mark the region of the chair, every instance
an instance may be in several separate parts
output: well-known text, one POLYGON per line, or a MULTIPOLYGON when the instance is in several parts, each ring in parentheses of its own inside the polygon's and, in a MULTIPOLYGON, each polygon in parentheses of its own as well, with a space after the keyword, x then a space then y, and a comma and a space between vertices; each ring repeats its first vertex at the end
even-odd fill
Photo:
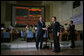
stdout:
POLYGON ((32 41, 34 36, 33 37, 33 33, 32 30, 28 30, 30 31, 27 33, 27 42, 30 41, 32 41))
POLYGON ((33 38, 33 32, 31 31, 30 30, 27 34, 27 38, 33 38))
POLYGON ((21 37, 24 38, 26 37, 26 35, 25 31, 21 31, 21 37))
POLYGON ((1 32, 1 42, 3 42, 3 32, 1 32))
POLYGON ((10 33, 8 32, 4 32, 3 35, 3 39, 9 42, 10 40, 10 33))
POLYGON ((8 32, 4 32, 3 34, 3 38, 10 38, 10 33, 8 32))

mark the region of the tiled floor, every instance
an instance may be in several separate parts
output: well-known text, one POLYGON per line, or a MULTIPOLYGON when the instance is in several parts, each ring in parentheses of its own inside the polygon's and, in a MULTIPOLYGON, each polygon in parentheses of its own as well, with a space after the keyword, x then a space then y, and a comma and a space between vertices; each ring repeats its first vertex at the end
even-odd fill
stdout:
MULTIPOLYGON (((60 45, 61 49, 61 51, 62 52, 58 53, 51 52, 55 49, 49 49, 51 48, 47 49, 37 50, 35 46, 36 45, 35 42, 31 42, 21 41, 16 40, 16 41, 9 43, 1 43, 1 55, 83 55, 83 40, 81 41, 75 41, 76 48, 73 49, 71 48, 67 45, 65 45, 66 43, 70 43, 70 41, 67 42, 66 40, 64 43, 64 41, 60 44, 64 44, 63 45, 64 46, 60 45), (5 47, 6 47, 6 48, 5 49, 5 47)), ((50 42, 49 45, 50 47, 50 42)), ((44 43, 45 45, 45 42, 44 43)))
POLYGON ((83 48, 73 48, 75 49, 69 48, 61 48, 61 52, 60 53, 56 53, 52 52, 54 50, 52 49, 44 49, 40 50, 32 49, 28 50, 30 49, 18 49, 6 50, 1 50, 1 55, 83 55, 83 48))
MULTIPOLYGON (((15 41, 17 42, 7 43, 1 43, 1 47, 3 47, 3 45, 8 46, 11 48, 29 48, 34 47, 35 49, 36 45, 36 42, 32 42, 20 41, 15 41)), ((60 47, 70 47, 71 43, 70 41, 64 41, 60 42, 60 47)), ((82 40, 80 41, 75 41, 76 48, 77 47, 81 47, 79 46, 83 47, 83 41, 82 40)), ((46 44, 50 47, 51 47, 51 43, 49 42, 46 44)), ((54 43, 52 43, 52 47, 54 47, 54 43)), ((43 45, 47 43, 43 42, 43 45)))

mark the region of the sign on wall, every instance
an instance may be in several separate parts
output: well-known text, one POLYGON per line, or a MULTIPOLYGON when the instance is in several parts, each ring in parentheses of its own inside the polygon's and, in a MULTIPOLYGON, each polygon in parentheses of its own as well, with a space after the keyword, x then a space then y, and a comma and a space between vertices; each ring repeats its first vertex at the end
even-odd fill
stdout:
POLYGON ((73 16, 72 18, 73 24, 83 24, 83 13, 76 16, 73 16))
POLYGON ((38 20, 39 20, 39 18, 41 15, 44 19, 44 7, 40 6, 42 7, 38 6, 40 7, 34 6, 30 6, 26 7, 22 6, 13 6, 12 9, 12 24, 15 26, 21 26, 32 25, 36 25, 38 20))

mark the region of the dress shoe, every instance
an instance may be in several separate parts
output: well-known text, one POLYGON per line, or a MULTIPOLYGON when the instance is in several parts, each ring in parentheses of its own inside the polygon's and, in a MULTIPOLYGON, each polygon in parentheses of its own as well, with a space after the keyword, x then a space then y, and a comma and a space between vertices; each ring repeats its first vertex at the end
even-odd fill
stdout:
POLYGON ((60 52, 60 50, 56 51, 58 50, 54 50, 53 52, 58 53, 60 52))
POLYGON ((75 48, 75 46, 70 46, 71 48, 75 48))
POLYGON ((37 48, 35 49, 39 50, 39 48, 37 48))
POLYGON ((44 48, 39 48, 42 50, 44 48))

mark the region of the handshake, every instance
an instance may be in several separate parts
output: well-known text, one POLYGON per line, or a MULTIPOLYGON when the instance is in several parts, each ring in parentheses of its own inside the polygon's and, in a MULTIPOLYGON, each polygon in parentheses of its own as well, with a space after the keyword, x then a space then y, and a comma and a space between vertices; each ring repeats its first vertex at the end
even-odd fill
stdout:
POLYGON ((47 28, 42 28, 43 30, 47 30, 47 28))

